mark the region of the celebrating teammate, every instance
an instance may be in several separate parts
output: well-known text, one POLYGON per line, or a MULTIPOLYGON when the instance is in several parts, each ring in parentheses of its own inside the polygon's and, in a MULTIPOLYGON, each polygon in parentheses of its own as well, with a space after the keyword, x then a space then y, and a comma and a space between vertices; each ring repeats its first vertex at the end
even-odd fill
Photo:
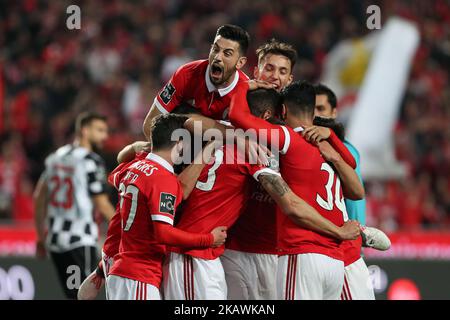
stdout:
MULTIPOLYGON (((221 259, 224 267, 228 289, 228 299, 261 300, 276 299, 276 276, 278 261, 278 254, 276 246, 276 202, 269 196, 260 183, 252 181, 252 189, 243 213, 237 222, 229 232, 226 245, 226 249, 221 259)), ((295 49, 288 44, 273 39, 257 48, 256 52, 258 63, 254 70, 254 76, 257 81, 265 81, 273 85, 275 90, 280 91, 292 82, 293 78, 292 71, 296 61, 297 54, 295 49)), ((269 104, 265 103, 265 108, 258 110, 251 109, 252 114, 266 120, 275 116, 278 110, 268 108, 269 104)))
POLYGON ((224 244, 226 233, 223 227, 212 228, 209 232, 198 234, 186 232, 173 227, 174 216, 176 209, 183 197, 183 190, 173 171, 174 155, 178 155, 182 150, 182 141, 171 141, 171 137, 174 130, 182 128, 186 118, 178 115, 160 115, 152 121, 151 133, 153 146, 151 153, 144 157, 136 157, 133 161, 121 164, 110 175, 112 182, 119 191, 120 197, 121 237, 119 251, 114 257, 114 262, 106 281, 109 299, 144 300, 157 300, 161 299, 159 288, 161 283, 162 271, 161 267, 166 251, 165 245, 204 248, 224 244))
MULTIPOLYGON (((343 192, 350 198, 360 198, 362 187, 353 169, 355 165, 354 159, 345 147, 332 132, 327 142, 322 142, 319 148, 307 142, 300 133, 307 126, 312 125, 315 102, 315 90, 310 84, 294 82, 283 91, 284 102, 287 114, 286 120, 289 127, 274 125, 252 115, 249 110, 245 98, 248 88, 244 86, 238 88, 232 100, 230 111, 230 119, 235 126, 244 129, 254 128, 259 131, 268 130, 268 142, 280 146, 281 174, 296 195, 302 198, 323 216, 340 227, 347 220, 345 206, 343 202, 343 192), (276 142, 271 140, 270 130, 276 130, 278 133, 276 142), (339 174, 338 177, 328 161, 332 163, 339 174), (344 181, 342 187, 340 178, 344 181)), ((278 274, 278 297, 284 299, 339 299, 344 279, 344 267, 342 253, 340 249, 340 241, 296 225, 278 210, 277 215, 277 235, 279 255, 278 274), (298 260, 302 266, 298 269, 298 260)))
POLYGON ((247 61, 246 54, 250 38, 247 32, 238 26, 230 25, 223 25, 217 29, 216 35, 207 60, 200 60, 191 62, 180 67, 155 98, 153 104, 144 121, 143 130, 146 137, 150 138, 150 122, 156 115, 168 113, 183 102, 188 102, 206 116, 211 118, 220 120, 226 118, 231 97, 237 84, 249 79, 241 70, 247 61))

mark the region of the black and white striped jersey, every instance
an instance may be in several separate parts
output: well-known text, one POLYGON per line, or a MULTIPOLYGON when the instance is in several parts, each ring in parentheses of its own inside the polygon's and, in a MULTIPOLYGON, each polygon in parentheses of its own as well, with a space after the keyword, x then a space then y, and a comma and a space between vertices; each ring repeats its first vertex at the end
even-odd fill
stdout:
POLYGON ((104 163, 100 156, 80 146, 69 144, 60 148, 46 158, 44 176, 48 189, 48 203, 47 207, 48 227, 47 244, 50 250, 56 252, 62 252, 84 246, 97 246, 98 228, 94 220, 94 207, 92 199, 92 195, 104 193, 106 188, 106 175, 104 163))

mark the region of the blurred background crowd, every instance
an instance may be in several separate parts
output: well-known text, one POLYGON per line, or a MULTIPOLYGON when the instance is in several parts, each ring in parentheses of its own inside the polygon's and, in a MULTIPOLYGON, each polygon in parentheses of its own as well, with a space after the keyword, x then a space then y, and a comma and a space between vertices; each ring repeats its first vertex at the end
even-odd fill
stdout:
POLYGON ((32 190, 43 169, 43 161, 49 153, 72 138, 74 117, 82 110, 96 110, 108 116, 110 138, 103 153, 109 169, 113 168, 116 151, 131 141, 144 139, 141 131, 143 120, 157 92, 181 64, 195 59, 206 58, 217 27, 226 23, 237 24, 248 30, 252 38, 245 72, 251 76, 256 63, 255 48, 272 37, 293 44, 298 51, 299 58, 294 71, 294 78, 318 82, 327 52, 342 39, 364 36, 370 31, 365 27, 367 17, 366 8, 373 3, 380 6, 383 20, 392 15, 404 16, 416 23, 420 30, 421 41, 414 60, 395 133, 396 157, 407 164, 408 176, 400 181, 366 181, 368 225, 381 226, 384 231, 450 228, 450 89, 449 85, 450 55, 450 6, 447 0, 425 1, 341 1, 327 0, 309 1, 287 0, 278 1, 218 0, 163 0, 131 1, 119 0, 85 1, 54 1, 21 0, 0 1, 0 223, 30 222, 33 218, 32 190), (81 30, 68 30, 66 26, 66 9, 71 3, 81 6, 81 30))

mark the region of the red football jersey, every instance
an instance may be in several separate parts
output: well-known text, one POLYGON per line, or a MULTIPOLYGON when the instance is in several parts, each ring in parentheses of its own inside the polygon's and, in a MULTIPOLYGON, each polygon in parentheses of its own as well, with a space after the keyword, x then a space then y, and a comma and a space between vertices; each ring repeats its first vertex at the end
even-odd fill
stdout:
POLYGON ((276 203, 264 189, 262 185, 256 181, 252 181, 250 194, 244 211, 228 233, 226 248, 234 250, 252 253, 267 254, 277 254, 276 212, 276 203))
MULTIPOLYGON (((227 226, 229 229, 237 220, 248 200, 249 189, 252 176, 256 179, 259 174, 266 171, 277 174, 272 170, 259 165, 251 165, 247 163, 241 164, 236 160, 239 159, 236 147, 232 145, 226 145, 215 152, 215 163, 205 166, 200 175, 196 186, 185 203, 182 211, 180 220, 176 226, 178 228, 185 231, 196 233, 211 232, 215 227, 222 226, 227 226)), ((224 250, 224 246, 216 248, 196 249, 191 250, 179 248, 170 248, 175 252, 181 253, 204 259, 214 259, 220 256, 224 250)))
POLYGON ((173 172, 173 168, 167 161, 155 154, 150 153, 145 159, 137 158, 131 162, 118 166, 111 174, 111 178, 120 195, 121 239, 118 253, 114 258, 114 264, 109 273, 119 276, 147 283, 159 287, 162 275, 162 263, 166 253, 166 246, 158 243, 154 236, 153 221, 158 221, 173 224, 175 211, 182 199, 182 189, 180 184, 173 172))
POLYGON ((109 224, 105 241, 102 250, 105 254, 107 256, 111 258, 115 256, 118 252, 120 243, 121 235, 121 220, 120 209, 119 204, 116 209, 116 212, 112 218, 109 224))
POLYGON ((347 266, 355 262, 361 258, 362 238, 360 235, 357 239, 344 241, 342 242, 341 247, 344 257, 344 265, 347 266))
MULTIPOLYGON (((230 119, 235 126, 243 129, 272 130, 276 132, 275 136, 269 131, 267 138, 268 144, 277 145, 280 152, 280 171, 282 176, 292 190, 296 194, 314 208, 323 216, 338 226, 343 226, 344 220, 348 220, 339 177, 334 170, 322 157, 317 147, 307 142, 300 133, 304 128, 293 128, 271 124, 266 121, 251 114, 246 99, 247 86, 241 85, 234 96, 231 104, 230 119)), ((340 241, 301 227, 296 224, 277 207, 277 243, 279 255, 306 253, 317 253, 327 255, 336 259, 343 260, 343 255, 340 245, 340 241)), ((356 164, 352 155, 335 134, 331 131, 330 142, 347 162, 354 168, 356 164)))
MULTIPOLYGON (((304 129, 300 128, 288 129, 290 143, 285 154, 280 156, 280 173, 293 192, 313 207, 323 216, 338 226, 342 226, 344 221, 348 219, 339 177, 334 170, 322 157, 317 147, 307 142, 299 132, 304 129)), ((340 241, 300 227, 278 209, 277 214, 278 244, 279 254, 317 253, 327 255, 336 259, 343 260, 343 255, 340 246, 340 241)))
POLYGON ((231 84, 225 88, 217 89, 211 81, 209 77, 209 65, 208 60, 198 60, 186 64, 182 66, 174 73, 172 77, 156 97, 154 102, 160 112, 165 113, 171 112, 172 110, 183 102, 187 102, 199 110, 203 115, 218 120, 226 119, 232 95, 237 84, 244 81, 248 81, 248 76, 240 70, 237 71, 231 84))
MULTIPOLYGON (((120 206, 121 205, 117 204, 116 209, 116 213, 112 218, 109 224, 105 241, 102 250, 106 255, 111 258, 118 254, 121 236, 121 225, 120 206)), ((115 177, 119 178, 120 169, 115 169, 112 174, 108 176, 108 183, 115 187, 117 190, 114 179, 115 177)), ((149 154, 146 152, 141 152, 136 155, 135 159, 144 159, 149 154)), ((124 163, 119 166, 123 168, 128 164, 124 163)))

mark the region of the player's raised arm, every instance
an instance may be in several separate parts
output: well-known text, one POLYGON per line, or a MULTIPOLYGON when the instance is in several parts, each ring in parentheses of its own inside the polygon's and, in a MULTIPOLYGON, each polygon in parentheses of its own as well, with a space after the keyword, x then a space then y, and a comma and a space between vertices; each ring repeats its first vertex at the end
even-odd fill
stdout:
POLYGON ((47 185, 45 182, 45 172, 40 178, 36 186, 33 196, 34 200, 35 216, 34 215, 35 222, 35 226, 37 235, 36 252, 36 256, 39 258, 44 258, 46 255, 45 243, 46 231, 45 221, 47 214, 47 196, 48 192, 47 185))
POLYGON ((117 160, 118 163, 128 162, 134 159, 136 155, 137 154, 141 152, 150 152, 151 150, 151 143, 147 141, 137 141, 135 142, 130 144, 125 147, 118 153, 117 160))
POLYGON ((199 176, 205 165, 210 162, 212 158, 217 146, 221 145, 221 142, 211 141, 204 147, 202 151, 197 154, 193 162, 179 174, 177 178, 180 182, 182 186, 183 192, 183 200, 187 199, 194 188, 197 182, 199 176))
POLYGON ((252 129, 256 129, 259 133, 262 130, 267 130, 267 143, 270 145, 274 143, 284 147, 286 139, 286 131, 282 129, 282 126, 272 124, 263 119, 256 116, 251 113, 247 100, 247 94, 249 87, 248 83, 242 83, 237 89, 231 100, 229 117, 232 124, 237 128, 241 128, 245 130, 252 129), (272 141, 272 130, 278 131, 278 134, 274 135, 278 141, 272 141))
POLYGON ((329 162, 332 163, 338 174, 342 183, 342 188, 344 197, 353 200, 359 200, 364 198, 365 194, 364 188, 356 172, 347 164, 336 150, 326 141, 321 141, 318 145, 320 151, 324 159, 329 162))
POLYGON ((302 135, 310 142, 318 144, 321 141, 325 140, 337 151, 344 161, 354 169, 356 168, 356 162, 351 152, 347 149, 343 143, 334 132, 334 131, 329 128, 318 126, 311 126, 306 128, 302 131, 302 135))
POLYGON ((266 191, 272 198, 286 215, 293 221, 300 226, 340 240, 352 240, 357 238, 360 234, 359 223, 355 221, 346 222, 341 228, 337 226, 329 220, 320 215, 316 210, 298 196, 294 194, 282 177, 278 175, 261 173, 258 177, 258 180, 262 185, 266 191))

